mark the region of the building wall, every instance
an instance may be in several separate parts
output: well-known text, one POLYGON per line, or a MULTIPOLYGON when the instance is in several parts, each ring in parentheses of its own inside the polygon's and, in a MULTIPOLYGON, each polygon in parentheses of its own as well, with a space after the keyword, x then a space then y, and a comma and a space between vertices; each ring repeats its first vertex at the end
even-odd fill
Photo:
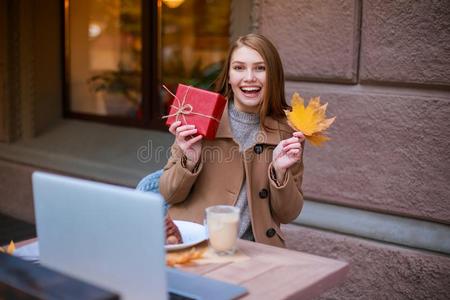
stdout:
POLYGON ((0 159, 0 193, 2 201, 0 203, 0 213, 33 223, 35 222, 32 191, 31 176, 32 172, 36 170, 29 166, 6 161, 0 159))
MULTIPOLYGON (((330 130, 331 141, 321 148, 305 147, 305 161, 304 190, 306 198, 317 201, 445 224, 450 223, 450 101, 450 1, 325 0, 254 0, 253 29, 265 35, 274 42, 281 55, 286 75, 286 93, 289 98, 296 90, 307 100, 313 96, 321 96, 322 102, 328 102, 329 115, 338 117, 330 130)), ((286 227, 289 248, 350 261, 351 271, 348 279, 342 286, 323 295, 323 299, 427 298, 448 299, 450 294, 448 278, 450 258, 446 255, 398 246, 301 226, 286 227)))
POLYGON ((324 231, 302 226, 286 225, 282 229, 287 237, 287 248, 350 262, 350 270, 344 283, 327 291, 319 299, 443 299, 449 299, 450 293, 450 260, 447 256, 425 251, 381 243, 365 239, 324 231))
POLYGON ((329 102, 329 114, 338 116, 330 132, 333 140, 321 149, 309 147, 305 149, 305 160, 306 168, 304 188, 306 196, 318 200, 436 221, 450 224, 449 180, 450 176, 450 92, 450 5, 448 1, 357 1, 353 0, 289 1, 260 1, 258 25, 257 30, 271 39, 280 51, 287 78, 287 96, 298 90, 306 99, 314 95, 320 95, 323 102, 329 102))

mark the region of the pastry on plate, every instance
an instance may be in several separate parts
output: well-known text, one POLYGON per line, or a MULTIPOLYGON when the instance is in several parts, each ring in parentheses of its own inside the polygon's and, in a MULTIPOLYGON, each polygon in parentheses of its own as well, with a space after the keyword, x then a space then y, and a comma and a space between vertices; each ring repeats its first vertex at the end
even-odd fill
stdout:
POLYGON ((167 245, 171 245, 183 243, 182 237, 178 227, 176 225, 173 221, 171 217, 167 214, 165 219, 166 235, 166 240, 165 244, 167 245))

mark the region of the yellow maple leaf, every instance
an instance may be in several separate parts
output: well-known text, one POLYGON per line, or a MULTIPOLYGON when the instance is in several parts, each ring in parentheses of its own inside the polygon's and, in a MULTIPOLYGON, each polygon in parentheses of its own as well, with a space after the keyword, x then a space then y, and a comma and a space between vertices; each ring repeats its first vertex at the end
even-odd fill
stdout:
POLYGON ((310 136, 305 136, 312 145, 316 146, 320 146, 322 143, 327 141, 331 139, 325 135, 321 133, 317 133, 310 136))
POLYGON ((335 121, 335 117, 327 119, 326 116, 327 103, 323 105, 320 104, 320 97, 315 97, 311 98, 307 106, 305 108, 304 100, 298 93, 294 93, 291 100, 292 111, 285 111, 289 124, 294 130, 302 132, 310 143, 315 146, 319 146, 326 141, 331 139, 325 135, 324 131, 335 121))
POLYGON ((0 247, 0 252, 6 253, 5 252, 11 255, 12 255, 16 248, 15 249, 15 245, 13 241, 10 241, 10 243, 6 249, 4 249, 0 247))

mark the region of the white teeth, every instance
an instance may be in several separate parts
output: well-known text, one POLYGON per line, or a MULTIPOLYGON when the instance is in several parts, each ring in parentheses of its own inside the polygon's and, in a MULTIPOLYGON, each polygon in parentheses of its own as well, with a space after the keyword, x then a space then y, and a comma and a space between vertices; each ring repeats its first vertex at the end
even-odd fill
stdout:
POLYGON ((258 91, 261 89, 257 87, 242 87, 241 90, 243 90, 245 92, 253 92, 258 91))

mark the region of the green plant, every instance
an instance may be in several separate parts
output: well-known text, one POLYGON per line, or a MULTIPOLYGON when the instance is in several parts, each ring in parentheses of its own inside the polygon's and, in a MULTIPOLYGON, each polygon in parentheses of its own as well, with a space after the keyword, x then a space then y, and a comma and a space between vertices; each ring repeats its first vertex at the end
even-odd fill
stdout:
POLYGON ((134 104, 138 104, 140 96, 141 76, 141 72, 135 71, 127 71, 120 69, 117 71, 105 71, 90 77, 87 81, 89 88, 95 93, 100 92, 104 92, 114 94, 122 94, 127 99, 134 104))

